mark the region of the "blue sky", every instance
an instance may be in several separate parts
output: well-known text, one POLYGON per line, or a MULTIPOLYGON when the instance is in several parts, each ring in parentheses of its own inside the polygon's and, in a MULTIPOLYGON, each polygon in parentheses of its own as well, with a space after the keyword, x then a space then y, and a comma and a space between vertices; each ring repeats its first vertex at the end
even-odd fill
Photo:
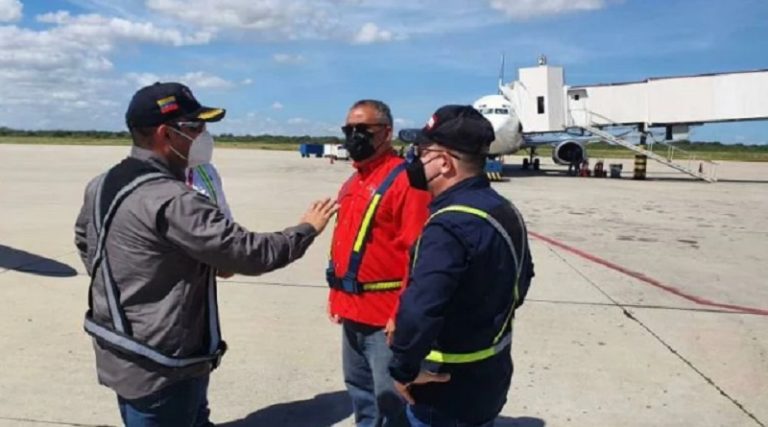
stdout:
MULTIPOLYGON (((0 0, 0 126, 31 129, 122 129, 124 110, 135 89, 158 80, 177 80, 187 83, 203 103, 228 108, 228 118, 213 127, 213 132, 336 135, 350 104, 359 98, 380 98, 391 105, 398 126, 420 126, 436 107, 448 103, 468 103, 495 90, 500 53, 507 54, 507 81, 516 78, 517 68, 534 65, 539 54, 547 54, 550 64, 564 66, 568 85, 627 81, 653 77, 768 68, 768 2, 764 0, 419 0, 80 0, 60 1, 0 0)), ((708 126, 694 129, 693 139, 753 143, 768 143, 768 121, 708 126)))

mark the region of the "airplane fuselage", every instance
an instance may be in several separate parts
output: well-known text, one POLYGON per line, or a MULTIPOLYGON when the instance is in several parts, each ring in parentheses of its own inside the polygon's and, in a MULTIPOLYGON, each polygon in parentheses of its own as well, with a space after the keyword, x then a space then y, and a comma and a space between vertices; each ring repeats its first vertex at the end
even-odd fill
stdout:
POLYGON ((514 153, 520 150, 525 142, 521 130, 520 121, 510 103, 503 95, 488 95, 477 100, 473 105, 483 116, 491 122, 496 136, 489 149, 489 155, 494 156, 510 154, 514 153))

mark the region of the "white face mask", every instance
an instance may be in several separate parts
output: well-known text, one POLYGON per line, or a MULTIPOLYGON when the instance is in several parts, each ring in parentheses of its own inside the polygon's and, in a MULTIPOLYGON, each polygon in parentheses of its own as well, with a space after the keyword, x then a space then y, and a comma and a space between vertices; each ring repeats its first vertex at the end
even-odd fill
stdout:
POLYGON ((211 134, 206 129, 194 139, 189 151, 188 167, 195 167, 204 164, 212 163, 212 157, 214 146, 214 140, 211 134))
MULTIPOLYGON (((186 159, 188 162, 188 167, 191 168, 204 164, 212 163, 212 154, 214 146, 214 140, 211 134, 206 130, 201 133, 194 139, 183 133, 172 128, 171 129, 176 133, 184 137, 192 142, 186 159)), ((176 150, 172 150, 176 153, 181 156, 176 150)))

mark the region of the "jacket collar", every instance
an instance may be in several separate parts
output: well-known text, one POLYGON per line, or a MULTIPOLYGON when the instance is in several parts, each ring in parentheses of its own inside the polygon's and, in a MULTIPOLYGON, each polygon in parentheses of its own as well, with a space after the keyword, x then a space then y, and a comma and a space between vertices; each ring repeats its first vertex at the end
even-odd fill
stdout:
POLYGON ((392 151, 388 151, 374 158, 368 162, 361 165, 356 162, 353 165, 361 176, 365 177, 369 175, 393 157, 397 157, 393 149, 392 151))
POLYGON ((433 200, 430 205, 430 213, 434 213, 441 209, 456 203, 456 199, 459 194, 467 190, 475 190, 487 188, 491 185, 486 176, 484 174, 468 178, 467 178, 447 189, 433 200))
POLYGON ((132 146, 130 153, 130 157, 150 163, 155 167, 161 171, 169 174, 179 179, 184 180, 183 175, 179 176, 171 170, 166 160, 156 154, 152 151, 147 149, 135 146, 132 146))

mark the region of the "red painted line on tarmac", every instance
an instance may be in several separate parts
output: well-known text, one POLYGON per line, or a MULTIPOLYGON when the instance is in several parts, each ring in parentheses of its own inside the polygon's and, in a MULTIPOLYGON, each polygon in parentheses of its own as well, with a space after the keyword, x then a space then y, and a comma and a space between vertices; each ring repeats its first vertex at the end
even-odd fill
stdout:
POLYGON ((588 260, 624 274, 645 283, 700 305, 715 307, 731 310, 741 313, 768 316, 768 310, 728 304, 720 303, 701 297, 687 293, 673 286, 665 284, 642 273, 634 271, 596 256, 584 251, 570 246, 557 240, 529 231, 529 235, 535 238, 554 246, 572 253, 588 260))

